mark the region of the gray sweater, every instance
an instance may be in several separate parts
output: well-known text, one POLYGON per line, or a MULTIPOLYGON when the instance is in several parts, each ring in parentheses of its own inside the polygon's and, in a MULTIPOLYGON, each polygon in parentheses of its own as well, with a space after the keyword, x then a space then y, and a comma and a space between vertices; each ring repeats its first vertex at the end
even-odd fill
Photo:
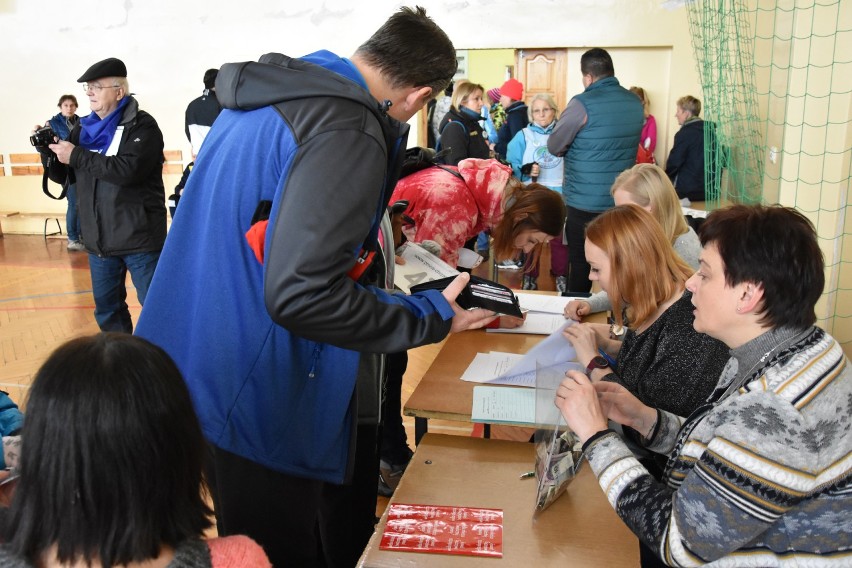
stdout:
POLYGON ((612 506, 634 533, 669 565, 758 566, 848 566, 852 555, 852 376, 847 359, 836 340, 817 327, 802 331, 783 329, 769 331, 733 351, 709 402, 686 419, 662 411, 655 433, 647 444, 649 450, 670 456, 662 484, 654 480, 615 433, 610 432, 590 439, 585 454, 612 506))

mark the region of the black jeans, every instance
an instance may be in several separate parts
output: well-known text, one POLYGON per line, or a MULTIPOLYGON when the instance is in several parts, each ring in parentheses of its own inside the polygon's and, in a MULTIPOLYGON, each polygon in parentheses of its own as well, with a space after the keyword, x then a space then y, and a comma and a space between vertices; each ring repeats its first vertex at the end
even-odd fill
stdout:
POLYGON ((386 370, 385 394, 382 404, 382 423, 380 449, 380 458, 393 465, 400 465, 408 462, 410 455, 410 450, 407 444, 407 437, 403 423, 401 409, 401 390, 404 374, 407 367, 408 357, 407 352, 388 354, 386 358, 386 370))
POLYGON ((214 504, 219 536, 243 534, 252 538, 263 547, 274 567, 282 566, 351 568, 355 566, 375 527, 376 516, 378 458, 376 426, 358 426, 354 472, 352 484, 338 485, 284 474, 211 445, 206 474, 214 504))
POLYGON ((588 278, 590 266, 586 261, 584 247, 586 225, 597 217, 602 212, 590 212, 567 206, 567 219, 565 227, 565 233, 568 250, 567 281, 567 291, 585 293, 591 291, 591 282, 588 278))

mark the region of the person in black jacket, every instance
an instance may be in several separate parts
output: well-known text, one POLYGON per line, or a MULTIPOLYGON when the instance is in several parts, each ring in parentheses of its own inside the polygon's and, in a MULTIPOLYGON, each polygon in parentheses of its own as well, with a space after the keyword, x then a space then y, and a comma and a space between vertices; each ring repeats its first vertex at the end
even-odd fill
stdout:
POLYGON ((506 111, 506 120, 498 131, 494 151, 497 157, 505 160, 507 155, 507 148, 510 141, 514 138, 516 134, 529 125, 528 108, 524 101, 524 85, 516 79, 510 78, 500 87, 500 103, 506 111))
POLYGON ((217 98, 215 90, 215 81, 219 70, 214 68, 206 71, 203 78, 205 88, 201 96, 190 102, 185 111, 185 133, 192 146, 192 156, 194 160, 200 150, 202 144, 213 123, 221 111, 221 106, 217 98))
POLYGON ((490 149, 483 128, 479 125, 483 103, 484 88, 479 84, 468 82, 461 82, 454 87, 452 99, 452 105, 440 124, 439 150, 447 152, 443 159, 444 164, 456 166, 462 160, 468 158, 488 159, 490 155, 490 149))
MULTIPOLYGON (((675 116, 682 128, 675 134, 674 142, 667 161, 665 170, 673 184, 679 197, 694 201, 705 201, 705 131, 709 132, 711 154, 715 155, 715 132, 712 123, 707 123, 699 118, 702 103, 697 98, 687 95, 678 100, 675 116)), ((715 160, 711 160, 714 164, 710 171, 712 183, 716 178, 715 160)))
POLYGON ((58 183, 76 183, 82 237, 88 253, 95 307, 95 318, 101 330, 132 333, 133 325, 126 301, 125 277, 129 270, 140 304, 143 304, 166 237, 166 217, 165 194, 162 176, 163 152, 163 136, 154 118, 140 109, 137 100, 130 93, 125 63, 115 57, 94 63, 79 79, 88 96, 92 112, 73 128, 67 141, 63 140, 49 146, 58 158, 47 163, 49 178, 58 183))

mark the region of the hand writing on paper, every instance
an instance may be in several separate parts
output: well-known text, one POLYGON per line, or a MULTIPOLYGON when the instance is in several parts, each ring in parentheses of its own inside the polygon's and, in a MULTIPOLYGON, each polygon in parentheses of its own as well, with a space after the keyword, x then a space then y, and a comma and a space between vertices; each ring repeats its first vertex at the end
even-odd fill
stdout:
POLYGON ((505 329, 513 329, 517 328, 521 326, 525 323, 527 312, 523 310, 522 317, 519 318, 514 316, 507 315, 503 315, 499 316, 498 321, 498 327, 505 329))
POLYGON ((461 273, 441 292, 445 299, 450 303, 455 314, 453 318, 450 332, 454 333, 470 329, 475 329, 483 327, 492 321, 497 317, 496 313, 491 311, 479 308, 470 310, 465 310, 458 305, 455 300, 469 282, 471 276, 467 273, 461 273))

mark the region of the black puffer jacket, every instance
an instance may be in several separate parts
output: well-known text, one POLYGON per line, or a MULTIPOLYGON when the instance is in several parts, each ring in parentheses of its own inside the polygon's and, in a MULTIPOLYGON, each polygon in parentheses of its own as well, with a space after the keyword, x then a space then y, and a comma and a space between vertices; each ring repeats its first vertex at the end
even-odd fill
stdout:
POLYGON ((162 172, 164 142, 162 134, 154 118, 144 111, 139 110, 138 102, 132 97, 124 109, 116 135, 121 137, 117 152, 110 156, 93 152, 79 146, 81 127, 79 123, 71 132, 69 142, 78 146, 72 151, 69 166, 55 161, 49 171, 49 178, 58 183, 77 183, 78 205, 82 237, 88 251, 101 256, 113 256, 162 250, 166 235, 166 218, 165 195, 162 172))
POLYGON ((698 119, 694 119, 684 123, 681 128, 675 135, 674 142, 667 161, 665 171, 674 184, 677 193, 680 198, 687 198, 693 201, 705 201, 705 169, 708 169, 710 185, 710 189, 714 189, 718 176, 719 163, 716 157, 718 153, 716 149, 714 124, 698 119), (711 142, 709 155, 710 159, 709 168, 705 162, 705 129, 711 142))
POLYGON ((452 106, 441 122, 440 133, 440 150, 449 150, 442 160, 444 164, 456 166, 462 159, 471 158, 489 159, 490 155, 490 149, 483 130, 477 121, 467 117, 467 116, 452 106), (451 121, 458 124, 449 124, 451 121))

